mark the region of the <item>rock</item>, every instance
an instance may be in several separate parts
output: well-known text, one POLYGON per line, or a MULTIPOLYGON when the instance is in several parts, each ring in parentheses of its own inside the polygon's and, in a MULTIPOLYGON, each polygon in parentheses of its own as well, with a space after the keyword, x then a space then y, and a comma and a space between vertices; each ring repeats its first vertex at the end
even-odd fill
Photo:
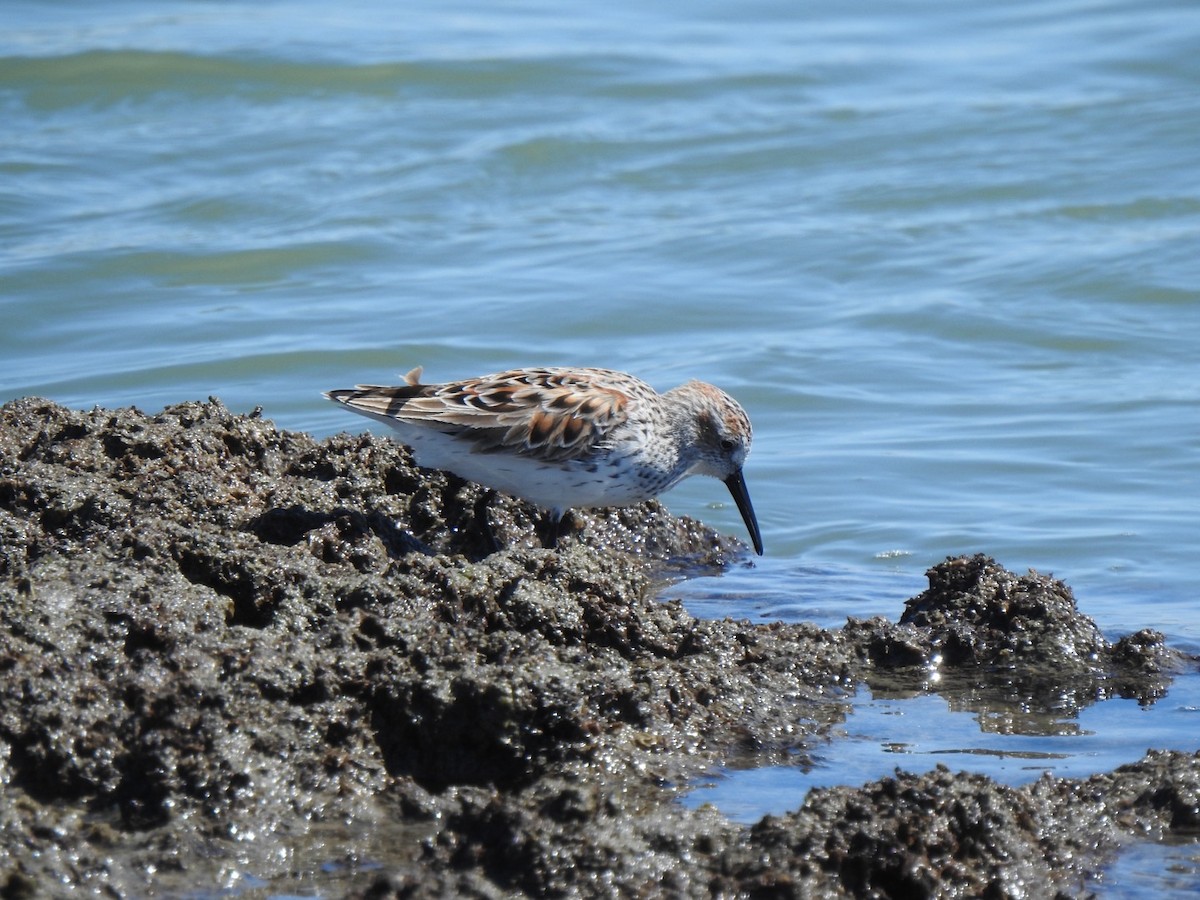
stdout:
POLYGON ((1140 764, 1082 781, 1046 779, 1019 790, 948 769, 811 793, 799 810, 743 829, 711 809, 689 810, 674 802, 679 784, 733 757, 758 764, 804 756, 845 714, 857 684, 939 690, 960 679, 975 704, 1062 704, 1065 690, 1080 707, 1114 691, 1152 703, 1186 661, 1148 630, 1109 644, 1077 609, 1065 584, 1034 574, 1015 576, 984 556, 950 560, 930 570, 930 590, 910 601, 900 622, 851 620, 844 628, 699 620, 655 593, 680 573, 717 568, 739 557, 741 545, 651 503, 627 510, 577 514, 555 551, 541 547, 536 510, 458 479, 414 467, 406 451, 383 437, 340 435, 321 442, 224 409, 219 402, 184 403, 150 416, 133 409, 78 411, 27 398, 0 411, 0 896, 56 895, 66 885, 118 895, 215 893, 240 871, 283 886, 345 876, 344 891, 372 897, 650 894, 788 896, 1026 896, 1032 883, 1074 894, 1103 855, 1129 835, 1195 831, 1200 760, 1184 754, 1152 753, 1140 764))

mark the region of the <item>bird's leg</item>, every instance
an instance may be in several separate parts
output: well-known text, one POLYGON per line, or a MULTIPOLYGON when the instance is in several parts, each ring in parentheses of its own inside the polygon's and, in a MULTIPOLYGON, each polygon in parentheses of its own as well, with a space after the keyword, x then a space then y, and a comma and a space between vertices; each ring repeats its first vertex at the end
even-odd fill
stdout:
POLYGON ((496 496, 496 491, 489 488, 479 496, 474 507, 474 513, 477 529, 484 541, 489 546, 488 553, 495 553, 503 547, 498 539, 488 510, 496 496))
POLYGON ((563 511, 558 509, 547 510, 541 526, 543 545, 545 549, 557 549, 563 511))

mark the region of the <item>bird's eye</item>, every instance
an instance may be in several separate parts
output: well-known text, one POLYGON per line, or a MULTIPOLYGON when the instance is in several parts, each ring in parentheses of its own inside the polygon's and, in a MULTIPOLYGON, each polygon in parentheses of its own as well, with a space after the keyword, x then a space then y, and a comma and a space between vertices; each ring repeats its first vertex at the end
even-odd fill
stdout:
POLYGON ((721 441, 721 448, 727 452, 734 450, 736 446, 736 442, 732 439, 726 438, 721 441))

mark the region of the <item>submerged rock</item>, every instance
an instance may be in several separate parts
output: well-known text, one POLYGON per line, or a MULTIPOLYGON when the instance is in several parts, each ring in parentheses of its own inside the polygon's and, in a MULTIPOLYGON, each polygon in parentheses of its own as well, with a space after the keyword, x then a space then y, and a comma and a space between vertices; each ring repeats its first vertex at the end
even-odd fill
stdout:
POLYGON ((555 551, 541 548, 536 510, 447 475, 414 468, 406 451, 385 438, 340 435, 320 442, 226 410, 217 402, 179 404, 150 416, 133 409, 77 411, 29 398, 0 409, 0 896, 57 895, 68 885, 118 895, 205 893, 233 885, 239 871, 287 887, 348 873, 340 888, 372 896, 652 894, 790 896, 1016 896, 1077 891, 1104 853, 1128 835, 1195 832, 1200 759, 1182 754, 1151 754, 1140 764, 1080 782, 1048 778, 1020 790, 948 769, 811 793, 799 810, 743 829, 711 809, 689 810, 673 802, 683 781, 731 757, 763 764, 804 754, 844 717, 848 695, 859 682, 909 684, 936 691, 956 678, 1018 692, 1024 706, 1071 690, 1081 706, 1111 692, 1153 703, 1185 661, 1148 630, 1109 645, 1057 580, 1012 574, 984 556, 950 560, 930 570, 930 590, 910 601, 900 622, 850 620, 845 628, 698 620, 654 595, 670 577, 737 559, 741 545, 652 502, 629 510, 578 514, 555 551))

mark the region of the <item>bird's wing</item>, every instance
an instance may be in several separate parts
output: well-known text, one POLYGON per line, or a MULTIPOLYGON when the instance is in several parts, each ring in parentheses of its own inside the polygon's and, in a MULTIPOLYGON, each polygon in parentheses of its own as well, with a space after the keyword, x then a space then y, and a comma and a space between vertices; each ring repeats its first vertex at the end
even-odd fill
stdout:
POLYGON ((479 453, 515 449, 530 457, 548 461, 565 461, 581 457, 604 445, 612 430, 627 420, 630 404, 638 394, 653 393, 652 389, 629 376, 598 369, 547 368, 543 369, 520 369, 447 384, 420 384, 421 369, 414 369, 400 386, 359 385, 356 389, 328 392, 327 396, 363 414, 400 423, 426 427, 472 439, 472 449, 479 453))

